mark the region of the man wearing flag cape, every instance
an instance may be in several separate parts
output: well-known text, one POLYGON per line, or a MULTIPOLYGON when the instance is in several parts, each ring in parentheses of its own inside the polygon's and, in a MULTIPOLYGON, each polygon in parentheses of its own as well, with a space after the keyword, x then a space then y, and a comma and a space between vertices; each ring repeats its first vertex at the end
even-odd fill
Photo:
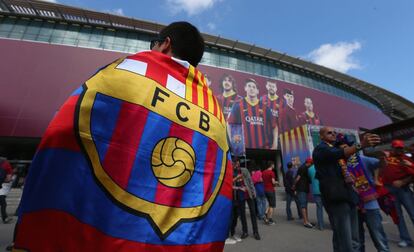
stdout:
POLYGON ((69 97, 50 124, 43 137, 32 164, 22 198, 14 250, 22 251, 222 251, 229 227, 232 193, 232 173, 224 117, 216 99, 207 85, 203 74, 195 68, 201 59, 204 51, 204 41, 198 30, 188 22, 175 22, 163 29, 156 40, 151 41, 151 51, 142 52, 116 61, 101 69, 69 97))

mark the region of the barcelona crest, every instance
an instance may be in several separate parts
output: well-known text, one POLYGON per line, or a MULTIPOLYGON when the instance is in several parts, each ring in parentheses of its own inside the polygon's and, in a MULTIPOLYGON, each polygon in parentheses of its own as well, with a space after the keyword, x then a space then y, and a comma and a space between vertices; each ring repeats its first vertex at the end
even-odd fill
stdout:
POLYGON ((90 164, 95 181, 118 206, 133 214, 146 218, 160 238, 164 239, 172 231, 183 222, 197 221, 208 213, 219 193, 224 179, 227 162, 227 145, 224 120, 207 109, 188 100, 186 82, 180 87, 180 80, 169 75, 163 78, 164 82, 156 81, 144 72, 140 74, 131 70, 130 62, 126 59, 117 61, 99 72, 85 83, 75 114, 75 123, 76 133, 90 164))

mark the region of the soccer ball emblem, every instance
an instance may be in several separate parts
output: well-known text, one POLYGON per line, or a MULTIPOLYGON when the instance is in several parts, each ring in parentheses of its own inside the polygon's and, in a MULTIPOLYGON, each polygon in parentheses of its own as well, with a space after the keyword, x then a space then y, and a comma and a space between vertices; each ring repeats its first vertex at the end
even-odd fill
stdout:
POLYGON ((184 186, 191 178, 194 172, 195 166, 195 153, 191 145, 180 139, 175 137, 167 137, 158 142, 152 152, 152 159, 151 163, 153 172, 158 181, 164 185, 169 187, 178 188, 184 186))

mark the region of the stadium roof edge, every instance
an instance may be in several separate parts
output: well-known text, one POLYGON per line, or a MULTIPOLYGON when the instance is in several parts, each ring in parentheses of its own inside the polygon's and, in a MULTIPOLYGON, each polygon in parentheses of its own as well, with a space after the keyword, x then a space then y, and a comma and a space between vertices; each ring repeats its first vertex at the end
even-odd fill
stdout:
MULTIPOLYGON (((236 51, 245 53, 295 67, 298 70, 303 70, 320 76, 342 84, 347 89, 356 93, 361 97, 369 100, 377 104, 386 116, 387 115, 394 121, 399 121, 405 119, 414 117, 414 104, 403 97, 372 84, 323 66, 318 65, 308 61, 279 52, 254 45, 213 35, 203 33, 207 45, 236 51)), ((159 32, 165 25, 150 21, 140 20, 117 15, 109 13, 104 13, 60 4, 41 1, 27 0, 0 0, 0 13, 11 14, 23 16, 34 16, 39 18, 61 20, 68 22, 83 23, 91 25, 103 26, 118 29, 136 30, 152 34, 159 32)))

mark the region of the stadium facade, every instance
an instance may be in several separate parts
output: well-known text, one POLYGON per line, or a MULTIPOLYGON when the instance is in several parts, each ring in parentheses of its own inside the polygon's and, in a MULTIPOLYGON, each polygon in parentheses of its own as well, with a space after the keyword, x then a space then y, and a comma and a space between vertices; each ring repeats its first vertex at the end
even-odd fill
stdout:
MULTIPOLYGON (((23 0, 0 0, 0 86, 0 153, 13 158, 30 158, 48 124, 65 99, 97 69, 121 57, 143 50, 148 50, 150 42, 165 25, 161 24, 46 2, 23 0)), ((298 123, 281 125, 280 121, 288 121, 279 113, 279 134, 303 123, 331 125, 336 127, 353 129, 364 128, 374 128, 394 122, 414 117, 414 104, 399 96, 374 85, 324 67, 278 52, 253 45, 208 34, 203 34, 207 48, 199 68, 206 76, 213 92, 218 96, 223 95, 223 78, 230 76, 236 94, 240 97, 246 96, 245 83, 253 79, 258 89, 258 98, 264 102, 269 91, 268 83, 275 83, 277 87, 276 95, 280 101, 276 106, 281 107, 287 105, 289 98, 298 123), (306 114, 310 107, 317 119, 307 118, 306 114)), ((231 114, 230 106, 225 112, 231 114)), ((256 120, 255 116, 245 120, 256 120)))

